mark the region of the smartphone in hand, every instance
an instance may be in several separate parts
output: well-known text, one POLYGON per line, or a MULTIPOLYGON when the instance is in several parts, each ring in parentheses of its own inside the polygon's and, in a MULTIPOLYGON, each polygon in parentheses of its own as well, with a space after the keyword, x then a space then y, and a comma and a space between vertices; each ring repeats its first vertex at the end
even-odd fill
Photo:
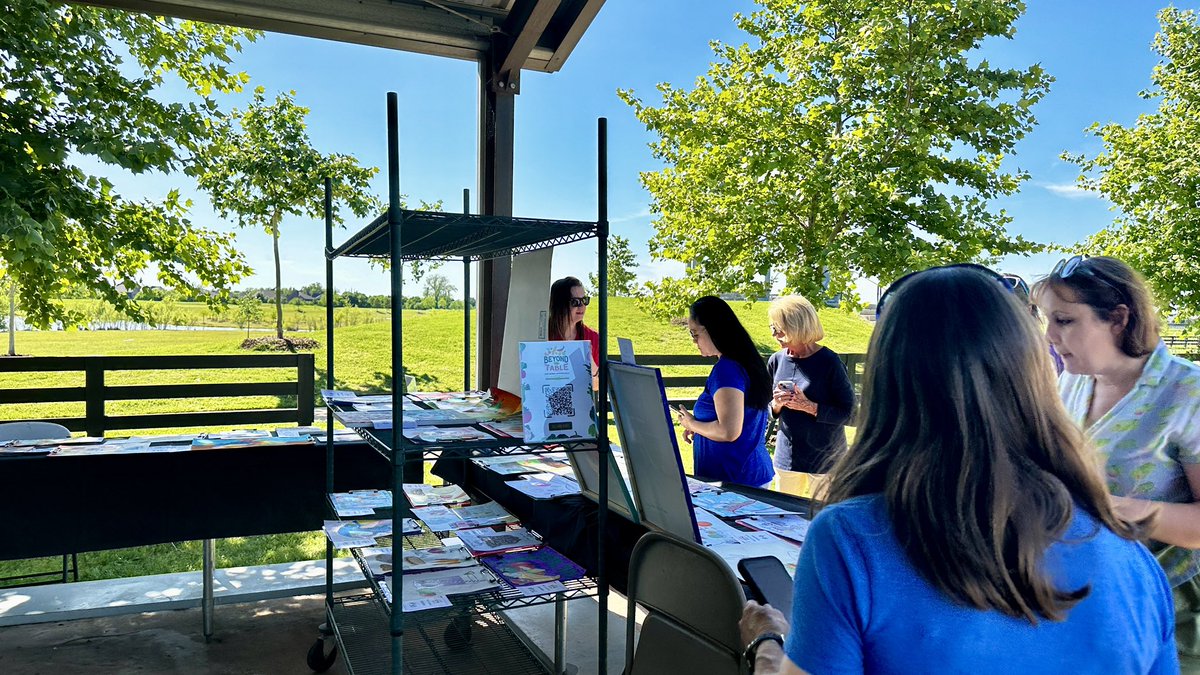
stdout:
POLYGON ((793 594, 793 582, 782 562, 773 555, 741 559, 737 565, 739 574, 749 589, 751 598, 762 604, 768 604, 782 612, 785 617, 791 618, 793 594))

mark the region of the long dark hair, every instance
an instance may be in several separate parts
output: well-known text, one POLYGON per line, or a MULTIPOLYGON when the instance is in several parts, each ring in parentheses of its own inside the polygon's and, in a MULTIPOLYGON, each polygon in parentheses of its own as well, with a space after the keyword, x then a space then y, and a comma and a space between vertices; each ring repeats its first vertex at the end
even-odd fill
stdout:
POLYGON ((572 289, 578 287, 583 287, 582 281, 574 277, 568 276, 553 282, 550 289, 548 336, 550 340, 573 340, 582 339, 583 333, 583 321, 579 322, 578 326, 572 326, 570 318, 571 309, 572 289))
POLYGON ((771 380, 762 357, 745 329, 727 303, 716 296, 703 296, 690 306, 689 317, 705 329, 717 350, 724 356, 741 365, 749 379, 746 395, 746 406, 763 409, 769 405, 771 398, 771 380))
POLYGON ((1154 516, 1134 524, 1118 519, 1083 433, 1068 417, 1058 397, 1047 350, 1034 320, 1011 293, 979 271, 962 268, 935 268, 907 278, 894 292, 870 342, 857 438, 832 469, 826 503, 836 503, 862 494, 883 493, 897 537, 911 562, 929 582, 956 601, 980 609, 992 609, 1036 623, 1040 617, 1059 621, 1091 588, 1059 589, 1042 568, 1046 549, 1060 537, 1070 523, 1075 503, 1123 539, 1144 537, 1154 516))

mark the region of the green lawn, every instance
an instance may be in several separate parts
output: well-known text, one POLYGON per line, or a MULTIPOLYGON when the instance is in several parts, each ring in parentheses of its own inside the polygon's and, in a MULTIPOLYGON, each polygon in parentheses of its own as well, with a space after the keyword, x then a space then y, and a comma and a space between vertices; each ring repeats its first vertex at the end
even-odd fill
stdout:
MULTIPOLYGON (((17 333, 16 350, 23 355, 177 355, 246 353, 238 349, 246 333, 238 331, 70 331, 17 333)), ((462 388, 462 311, 404 311, 405 363, 423 390, 457 390, 462 388)), ((335 386, 355 390, 385 390, 391 387, 390 325, 387 312, 356 309, 372 322, 335 328, 335 386)), ((80 580, 89 580, 201 569, 201 554, 198 541, 80 554, 80 580)), ((617 352, 616 337, 631 337, 638 354, 691 354, 696 352, 685 327, 655 320, 640 311, 631 299, 613 298, 609 305, 610 354, 617 352)), ((224 539, 217 544, 218 565, 222 567, 267 564, 322 557, 325 543, 320 532, 224 539)), ((107 374, 109 384, 240 382, 285 380, 295 376, 284 369, 229 370, 213 369, 190 371, 126 371, 107 374)), ((113 415, 165 412, 273 407, 295 404, 287 397, 243 397, 202 399, 110 402, 107 409, 113 415)), ((820 315, 826 331, 826 346, 843 353, 865 353, 872 326, 857 316, 835 310, 823 310, 820 315)), ((0 389, 83 386, 83 373, 0 374, 0 389)), ((0 405, 0 419, 67 417, 83 415, 83 403, 0 405)), ((735 311, 763 352, 775 349, 767 326, 766 303, 734 303, 735 311)), ((57 557, 0 563, 0 577, 54 569, 61 563, 57 557)), ((325 386, 326 339, 323 331, 305 334, 321 343, 315 354, 318 388, 325 386)), ((671 374, 705 374, 707 366, 669 369, 671 374)), ((691 446, 680 442, 686 468, 691 466, 691 446)), ((321 311, 317 308, 286 308, 321 311)))

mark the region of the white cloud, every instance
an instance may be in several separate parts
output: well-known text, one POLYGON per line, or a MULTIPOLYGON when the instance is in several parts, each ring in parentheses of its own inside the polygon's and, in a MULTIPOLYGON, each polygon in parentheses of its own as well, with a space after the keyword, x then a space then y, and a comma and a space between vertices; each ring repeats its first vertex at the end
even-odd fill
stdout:
POLYGON ((650 208, 647 207, 635 213, 609 219, 610 224, 621 223, 642 220, 649 218, 652 214, 650 208))
POLYGON ((1059 196, 1071 199, 1076 199, 1099 198, 1097 193, 1087 190, 1074 183, 1046 183, 1041 186, 1059 196))

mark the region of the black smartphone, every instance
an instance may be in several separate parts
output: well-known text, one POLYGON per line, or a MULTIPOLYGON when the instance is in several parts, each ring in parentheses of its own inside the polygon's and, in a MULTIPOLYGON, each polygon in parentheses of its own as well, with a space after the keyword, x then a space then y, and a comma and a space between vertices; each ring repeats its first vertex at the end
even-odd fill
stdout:
POLYGON ((782 612, 790 621, 793 596, 793 580, 788 574, 782 562, 772 556, 744 558, 737 563, 738 571, 748 588, 753 599, 761 604, 768 604, 782 612))

